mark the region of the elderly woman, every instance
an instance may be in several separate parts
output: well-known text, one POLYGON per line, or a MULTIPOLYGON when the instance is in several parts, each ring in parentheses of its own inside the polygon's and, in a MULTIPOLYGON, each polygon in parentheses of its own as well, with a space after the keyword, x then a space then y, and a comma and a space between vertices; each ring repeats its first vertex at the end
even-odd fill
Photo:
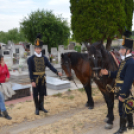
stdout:
MULTIPOLYGON (((0 55, 0 83, 4 83, 9 81, 10 76, 7 66, 4 61, 4 59, 2 55, 0 55)), ((1 91, 0 93, 0 117, 4 117, 9 120, 13 119, 8 115, 8 114, 5 107, 4 101, 4 97, 1 91)))

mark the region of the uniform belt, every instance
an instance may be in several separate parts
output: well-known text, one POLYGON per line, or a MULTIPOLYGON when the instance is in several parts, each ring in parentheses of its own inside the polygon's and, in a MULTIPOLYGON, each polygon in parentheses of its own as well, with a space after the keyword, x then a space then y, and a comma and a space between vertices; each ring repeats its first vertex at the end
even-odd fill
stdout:
POLYGON ((44 84, 45 78, 44 74, 46 73, 44 72, 33 72, 33 75, 38 75, 38 77, 36 79, 36 83, 38 86, 39 78, 42 78, 42 84, 44 84))
POLYGON ((124 81, 120 80, 115 80, 116 83, 124 83, 124 81))
POLYGON ((44 72, 33 72, 33 75, 44 75, 46 73, 44 72))

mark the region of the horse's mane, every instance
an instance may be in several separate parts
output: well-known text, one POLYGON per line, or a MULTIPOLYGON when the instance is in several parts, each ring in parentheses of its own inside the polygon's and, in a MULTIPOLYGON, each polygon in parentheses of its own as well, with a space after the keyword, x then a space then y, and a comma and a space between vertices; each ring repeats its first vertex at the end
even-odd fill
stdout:
MULTIPOLYGON (((114 66, 115 66, 117 70, 117 66, 113 57, 109 51, 107 50, 106 49, 103 44, 101 44, 98 49, 100 50, 103 58, 103 62, 106 64, 104 65, 108 67, 109 70, 111 67, 112 71, 115 71, 113 67, 114 66)), ((118 53, 120 52, 116 51, 114 52, 118 53)), ((119 55, 120 55, 120 54, 119 53, 119 55)))
POLYGON ((74 65, 76 65, 80 59, 87 60, 88 60, 88 54, 84 53, 74 52, 67 52, 69 53, 64 53, 64 55, 69 55, 70 61, 71 59, 71 64, 74 65))

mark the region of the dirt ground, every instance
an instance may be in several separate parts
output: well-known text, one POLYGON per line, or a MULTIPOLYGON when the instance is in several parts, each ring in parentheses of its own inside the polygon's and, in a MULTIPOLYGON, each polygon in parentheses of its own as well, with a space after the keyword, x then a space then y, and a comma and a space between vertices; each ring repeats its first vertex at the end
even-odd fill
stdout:
MULTIPOLYGON (((114 112, 115 118, 114 125, 113 129, 109 130, 105 130, 104 126, 105 126, 104 120, 106 115, 107 115, 107 108, 102 96, 99 90, 95 87, 93 87, 93 96, 95 103, 95 107, 93 110, 89 110, 88 108, 84 106, 87 100, 86 94, 85 93, 83 89, 76 90, 72 91, 68 90, 68 91, 62 94, 57 94, 52 96, 48 96, 46 97, 44 106, 50 112, 47 114, 42 113, 44 112, 40 112, 40 115, 34 115, 34 106, 33 102, 27 102, 21 103, 7 107, 8 111, 13 118, 11 121, 8 121, 2 118, 1 117, 0 124, 0 134, 113 134, 119 127, 119 121, 118 110, 117 105, 118 107, 118 102, 116 99, 115 102, 114 112)), ((134 131, 130 131, 125 134, 134 134, 134 131)))

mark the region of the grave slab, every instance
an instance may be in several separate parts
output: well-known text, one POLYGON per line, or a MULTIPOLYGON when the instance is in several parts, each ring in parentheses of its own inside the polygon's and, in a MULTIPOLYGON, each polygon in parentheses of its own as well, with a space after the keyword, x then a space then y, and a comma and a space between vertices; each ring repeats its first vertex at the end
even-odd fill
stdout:
POLYGON ((64 81, 57 78, 50 77, 46 77, 47 88, 52 89, 58 90, 63 89, 70 88, 70 82, 68 81, 64 81))
POLYGON ((12 88, 15 92, 15 95, 14 95, 9 99, 7 101, 20 98, 28 96, 31 96, 31 85, 23 85, 15 83, 12 83, 12 88))

